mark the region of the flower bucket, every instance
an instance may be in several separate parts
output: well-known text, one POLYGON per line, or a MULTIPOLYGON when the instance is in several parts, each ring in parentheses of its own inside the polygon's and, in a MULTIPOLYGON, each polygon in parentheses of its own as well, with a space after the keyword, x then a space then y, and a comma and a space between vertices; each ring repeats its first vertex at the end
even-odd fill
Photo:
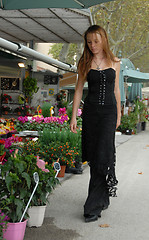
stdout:
POLYGON ((28 211, 29 217, 27 225, 29 227, 38 227, 42 226, 44 218, 45 213, 46 205, 42 206, 34 206, 29 208, 28 211))
POLYGON ((65 176, 65 172, 66 166, 61 166, 61 169, 57 176, 58 177, 64 177, 65 176))
POLYGON ((25 231, 26 227, 27 220, 26 220, 22 222, 12 223, 8 223, 7 225, 7 229, 3 231, 3 238, 7 240, 23 240, 24 238, 25 231))

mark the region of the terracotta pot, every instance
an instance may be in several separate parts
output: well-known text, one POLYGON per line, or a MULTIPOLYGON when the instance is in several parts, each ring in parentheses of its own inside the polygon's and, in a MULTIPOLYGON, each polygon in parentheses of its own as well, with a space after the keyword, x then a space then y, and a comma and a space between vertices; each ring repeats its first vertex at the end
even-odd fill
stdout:
POLYGON ((57 176, 58 177, 64 177, 65 176, 65 172, 66 166, 61 166, 61 169, 57 176))

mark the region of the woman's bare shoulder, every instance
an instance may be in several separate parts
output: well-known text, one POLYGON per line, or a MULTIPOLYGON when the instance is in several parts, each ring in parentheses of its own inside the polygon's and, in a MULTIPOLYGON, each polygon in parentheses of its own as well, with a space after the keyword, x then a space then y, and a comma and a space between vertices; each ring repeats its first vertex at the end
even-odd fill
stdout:
POLYGON ((115 57, 114 60, 113 65, 115 69, 119 69, 120 67, 120 62, 121 60, 119 58, 115 57))
POLYGON ((120 63, 121 60, 117 57, 114 57, 114 62, 116 63, 120 63))

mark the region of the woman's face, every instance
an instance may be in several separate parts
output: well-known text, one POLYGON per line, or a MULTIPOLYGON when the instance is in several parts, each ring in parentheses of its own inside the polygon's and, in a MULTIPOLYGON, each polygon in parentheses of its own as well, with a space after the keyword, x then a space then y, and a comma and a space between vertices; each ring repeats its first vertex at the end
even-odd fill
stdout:
POLYGON ((103 45, 101 35, 98 33, 88 33, 87 36, 87 44, 90 50, 93 54, 97 54, 102 52, 100 51, 103 50, 103 45))

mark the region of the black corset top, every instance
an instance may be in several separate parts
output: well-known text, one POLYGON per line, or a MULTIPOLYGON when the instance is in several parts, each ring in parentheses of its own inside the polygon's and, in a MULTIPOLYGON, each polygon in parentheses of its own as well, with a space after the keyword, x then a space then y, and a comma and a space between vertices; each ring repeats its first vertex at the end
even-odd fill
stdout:
POLYGON ((101 105, 115 105, 116 103, 115 95, 114 93, 116 71, 112 68, 108 68, 104 70, 102 70, 90 69, 87 76, 88 86, 88 94, 85 100, 85 102, 98 104, 101 105))

